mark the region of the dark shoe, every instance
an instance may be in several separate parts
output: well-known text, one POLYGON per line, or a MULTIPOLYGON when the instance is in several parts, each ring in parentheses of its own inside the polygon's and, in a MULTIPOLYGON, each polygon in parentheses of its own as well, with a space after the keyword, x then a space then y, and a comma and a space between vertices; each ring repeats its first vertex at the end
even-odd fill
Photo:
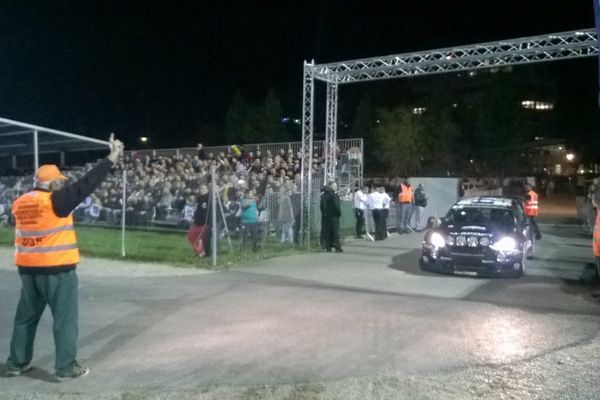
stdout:
POLYGON ((542 238, 541 233, 540 235, 539 233, 535 235, 535 239, 537 240, 541 240, 542 238))
POLYGON ((28 364, 22 367, 8 367, 8 368, 5 372, 5 377, 15 377, 27 372, 31 370, 32 368, 30 364, 28 364))
POLYGON ((83 377, 89 374, 90 370, 86 367, 81 365, 76 362, 75 362, 71 371, 67 372, 56 372, 56 378, 61 381, 68 378, 76 378, 83 377))
POLYGON ((596 292, 591 293, 591 297, 596 298, 600 298, 600 291, 596 291, 596 292))
POLYGON ((336 248, 336 253, 343 253, 343 252, 342 248, 336 248))

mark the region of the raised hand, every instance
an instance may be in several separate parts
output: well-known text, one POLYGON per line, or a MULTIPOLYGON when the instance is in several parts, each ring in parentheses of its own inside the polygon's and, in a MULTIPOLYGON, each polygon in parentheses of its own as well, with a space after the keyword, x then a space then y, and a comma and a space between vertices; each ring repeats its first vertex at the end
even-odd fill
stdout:
POLYGON ((114 163, 118 162, 121 156, 123 155, 124 145, 120 140, 114 138, 114 133, 111 133, 109 140, 110 148, 110 154, 106 157, 114 163))

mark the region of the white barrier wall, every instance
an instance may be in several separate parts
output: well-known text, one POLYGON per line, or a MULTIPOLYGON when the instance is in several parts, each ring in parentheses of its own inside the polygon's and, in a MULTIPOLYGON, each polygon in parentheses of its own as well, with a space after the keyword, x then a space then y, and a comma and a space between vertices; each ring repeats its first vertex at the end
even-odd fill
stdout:
POLYGON ((409 180, 414 192, 419 183, 423 185, 425 193, 427 197, 427 205, 421 218, 422 224, 425 224, 428 218, 433 216, 437 218, 445 216, 450 207, 459 200, 458 190, 460 182, 460 178, 411 177, 409 180))

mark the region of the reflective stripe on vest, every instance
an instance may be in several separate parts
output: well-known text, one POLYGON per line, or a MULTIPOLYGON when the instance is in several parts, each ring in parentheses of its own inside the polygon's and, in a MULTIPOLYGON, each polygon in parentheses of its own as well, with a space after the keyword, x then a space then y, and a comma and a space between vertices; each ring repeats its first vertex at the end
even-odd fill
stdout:
POLYGON ((50 234, 65 231, 72 230, 74 229, 73 225, 67 225, 65 226, 46 230, 30 231, 22 231, 16 230, 16 237, 32 237, 45 236, 50 234))
POLYGON ((13 204, 12 211, 16 221, 15 242, 15 265, 25 267, 52 267, 77 264, 79 260, 79 253, 74 229, 72 215, 62 218, 55 215, 52 205, 50 192, 46 192, 34 190, 19 197, 13 204))
POLYGON ((525 215, 528 216, 537 216, 538 214, 538 197, 536 193, 532 190, 527 193, 530 199, 525 202, 525 215))
POLYGON ((412 203, 412 199, 413 195, 412 191, 412 187, 402 184, 400 186, 401 190, 399 194, 398 195, 398 202, 403 203, 412 203))
POLYGON ((66 250, 77 249, 77 244, 70 244, 68 245, 53 246, 43 247, 32 247, 16 246, 17 252, 28 253, 45 253, 56 252, 66 250))

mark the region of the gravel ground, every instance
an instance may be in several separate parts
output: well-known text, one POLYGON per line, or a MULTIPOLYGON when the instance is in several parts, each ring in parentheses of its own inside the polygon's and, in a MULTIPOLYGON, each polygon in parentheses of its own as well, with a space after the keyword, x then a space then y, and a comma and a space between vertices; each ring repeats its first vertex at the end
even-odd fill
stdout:
POLYGON ((268 400, 282 399, 297 400, 324 399, 364 399, 527 399, 600 399, 600 391, 597 387, 600 377, 598 357, 600 353, 600 340, 596 337, 591 341, 528 360, 504 365, 488 366, 476 366, 463 370, 433 375, 414 375, 365 377, 326 382, 311 382, 296 384, 241 386, 237 387, 207 387, 195 391, 162 393, 132 392, 83 394, 73 393, 0 393, 0 399, 13 400, 140 400, 178 399, 185 400, 199 399, 206 400, 236 399, 245 400, 263 399, 268 400))

